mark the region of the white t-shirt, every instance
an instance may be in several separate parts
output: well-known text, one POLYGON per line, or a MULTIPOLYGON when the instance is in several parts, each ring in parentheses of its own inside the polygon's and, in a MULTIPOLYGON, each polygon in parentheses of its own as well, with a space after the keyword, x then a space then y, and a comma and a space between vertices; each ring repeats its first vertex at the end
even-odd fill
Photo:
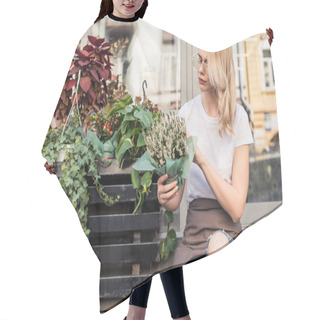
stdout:
MULTIPOLYGON (((219 129, 218 118, 210 117, 206 112, 201 101, 201 93, 198 96, 184 104, 178 112, 178 116, 185 118, 187 131, 192 135, 197 136, 197 145, 200 151, 208 160, 211 165, 216 169, 220 176, 231 184, 231 179, 233 159, 235 148, 241 145, 254 143, 247 114, 241 105, 236 104, 236 112, 234 122, 234 129, 235 135, 228 136, 224 133, 222 139, 219 134, 219 129)), ((216 198, 206 179, 204 174, 198 165, 192 162, 187 180, 187 202, 191 202, 193 199, 202 198, 209 198, 216 199, 216 198)))

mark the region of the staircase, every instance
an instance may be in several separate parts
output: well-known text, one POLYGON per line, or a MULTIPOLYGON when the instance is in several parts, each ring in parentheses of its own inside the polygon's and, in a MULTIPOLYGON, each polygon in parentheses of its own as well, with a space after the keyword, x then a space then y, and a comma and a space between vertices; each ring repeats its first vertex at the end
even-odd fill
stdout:
POLYGON ((150 193, 145 199, 142 209, 134 215, 132 215, 135 206, 136 192, 132 187, 131 180, 132 166, 120 169, 114 159, 112 164, 107 168, 100 166, 99 171, 101 177, 100 181, 108 195, 115 197, 120 194, 120 201, 109 208, 102 200, 97 192, 90 175, 87 176, 88 180, 90 197, 88 208, 88 228, 91 230, 89 240, 101 263, 100 280, 100 299, 101 311, 108 309, 122 301, 131 293, 131 289, 149 278, 160 265, 159 241, 156 237, 160 229, 160 208, 157 196, 157 177, 154 175, 150 193))

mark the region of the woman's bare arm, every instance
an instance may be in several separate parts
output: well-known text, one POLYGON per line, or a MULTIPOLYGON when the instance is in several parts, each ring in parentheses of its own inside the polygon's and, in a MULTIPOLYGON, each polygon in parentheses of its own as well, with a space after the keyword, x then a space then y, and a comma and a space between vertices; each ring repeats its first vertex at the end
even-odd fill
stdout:
POLYGON ((159 203, 164 206, 166 210, 172 211, 176 210, 179 206, 183 195, 185 183, 186 179, 184 179, 184 182, 182 186, 179 191, 177 191, 178 187, 176 186, 175 181, 169 184, 165 185, 163 182, 168 178, 167 174, 165 174, 158 179, 158 188, 157 192, 159 203))
POLYGON ((233 162, 231 184, 229 183, 220 176, 215 169, 203 155, 199 163, 198 163, 204 174, 208 183, 220 204, 228 213, 236 224, 242 216, 246 201, 249 182, 249 145, 243 145, 236 148, 235 150, 233 162))

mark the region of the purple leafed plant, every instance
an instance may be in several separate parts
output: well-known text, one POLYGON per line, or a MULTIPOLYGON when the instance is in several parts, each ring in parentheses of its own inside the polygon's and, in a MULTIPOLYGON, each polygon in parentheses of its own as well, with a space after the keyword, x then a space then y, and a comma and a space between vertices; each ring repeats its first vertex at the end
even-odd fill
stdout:
POLYGON ((110 44, 106 42, 104 38, 99 38, 92 36, 88 36, 89 44, 85 45, 82 49, 77 49, 69 70, 54 116, 58 120, 65 122, 68 115, 73 104, 78 103, 81 119, 86 124, 90 118, 90 111, 98 111, 105 106, 108 101, 108 82, 111 78, 111 66, 113 65, 110 61, 110 57, 112 54, 110 51, 110 44), (77 91, 71 89, 79 87, 77 91))

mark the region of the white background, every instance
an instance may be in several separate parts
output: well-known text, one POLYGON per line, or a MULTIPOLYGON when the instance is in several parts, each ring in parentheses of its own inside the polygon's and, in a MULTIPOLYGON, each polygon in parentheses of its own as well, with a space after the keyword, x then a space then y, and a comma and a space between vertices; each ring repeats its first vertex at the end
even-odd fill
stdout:
MULTIPOLYGON (((319 302, 320 268, 319 249, 319 120, 319 74, 319 34, 320 26, 316 1, 271 1, 149 0, 150 4, 145 16, 145 20, 205 50, 218 51, 272 27, 274 31, 274 41, 271 47, 275 74, 282 167, 283 205, 271 215, 248 229, 232 244, 214 255, 184 267, 186 295, 192 319, 236 319, 241 320, 320 319, 319 302)), ((46 172, 41 151, 45 136, 64 83, 77 43, 96 18, 100 7, 100 0, 58 0, 52 1, 19 0, 1 2, 1 135, 1 176, 0 273, 0 320, 52 320, 78 320, 123 319, 127 312, 128 300, 103 315, 99 314, 99 262, 81 228, 77 215, 55 176, 46 172)), ((146 319, 171 319, 159 276, 154 276, 146 319)))

